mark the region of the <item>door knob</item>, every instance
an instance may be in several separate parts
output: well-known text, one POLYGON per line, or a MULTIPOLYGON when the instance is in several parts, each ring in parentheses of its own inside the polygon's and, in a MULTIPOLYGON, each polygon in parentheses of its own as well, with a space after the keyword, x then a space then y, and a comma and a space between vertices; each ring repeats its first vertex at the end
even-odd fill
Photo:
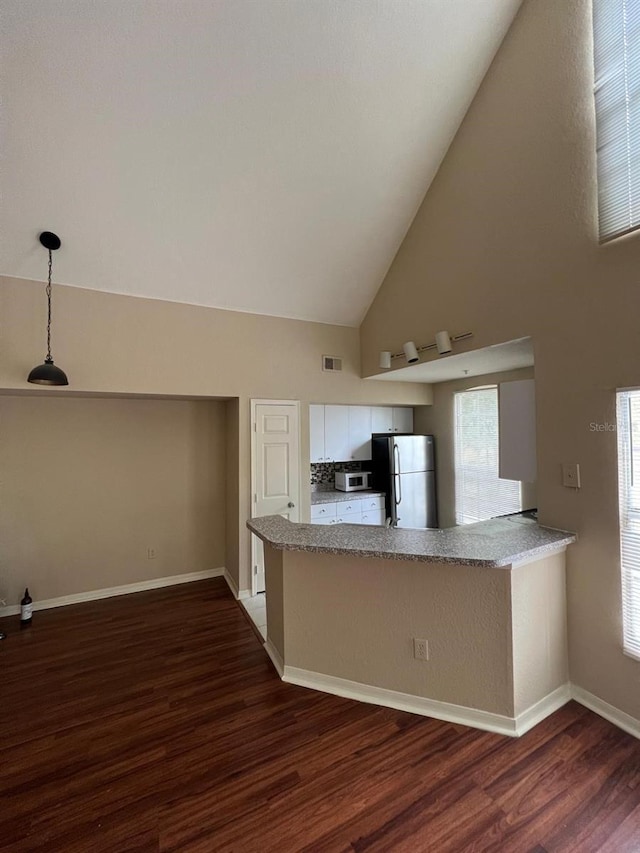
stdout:
POLYGON ((294 508, 295 506, 295 504, 291 501, 288 502, 288 507, 290 508, 294 508))

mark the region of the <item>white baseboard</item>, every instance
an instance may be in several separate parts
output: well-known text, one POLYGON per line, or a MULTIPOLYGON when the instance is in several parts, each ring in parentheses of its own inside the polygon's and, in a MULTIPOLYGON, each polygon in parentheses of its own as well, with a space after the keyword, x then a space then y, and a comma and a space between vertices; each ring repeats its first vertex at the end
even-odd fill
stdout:
POLYGON ((243 600, 251 597, 251 591, 247 589, 240 590, 235 581, 225 568, 223 574, 229 588, 236 600, 243 600))
POLYGON ((388 689, 376 687, 340 678, 285 665, 283 679, 287 682, 360 701, 392 708, 429 717, 511 736, 517 736, 516 721, 512 718, 501 715, 416 696, 388 689))
POLYGON ((572 699, 583 705, 634 737, 640 739, 640 721, 576 685, 568 684, 562 685, 529 708, 514 718, 416 696, 285 665, 277 651, 267 640, 265 647, 276 669, 284 681, 328 693, 446 721, 516 737, 521 736, 572 699))
MULTIPOLYGON (((94 590, 44 600, 34 601, 33 606, 36 611, 60 607, 73 604, 97 600, 122 595, 202 580, 214 577, 223 576, 226 570, 222 567, 208 570, 158 578, 114 587, 94 590)), ((10 605, 0 609, 0 616, 8 616, 20 613, 20 605, 10 605)))
POLYGON ((568 683, 562 685, 520 714, 515 718, 516 724, 516 735, 520 736, 528 731, 544 719, 549 716, 567 703, 572 697, 571 685, 568 683))
POLYGON ((273 664, 280 677, 284 680, 289 680, 283 677, 285 670, 284 663, 278 651, 268 638, 263 645, 273 664))
POLYGON ((581 688, 576 685, 571 685, 571 690, 572 698, 583 705, 629 734, 640 739, 640 720, 637 719, 616 708, 598 697, 581 688))
MULTIPOLYGON (((570 684, 563 685, 515 718, 381 688, 297 668, 285 665, 283 681, 365 702, 392 708, 514 737, 520 736, 571 699, 570 684)), ((274 664, 279 672, 279 664, 274 659, 274 664)), ((272 659, 271 651, 267 649, 272 659)))

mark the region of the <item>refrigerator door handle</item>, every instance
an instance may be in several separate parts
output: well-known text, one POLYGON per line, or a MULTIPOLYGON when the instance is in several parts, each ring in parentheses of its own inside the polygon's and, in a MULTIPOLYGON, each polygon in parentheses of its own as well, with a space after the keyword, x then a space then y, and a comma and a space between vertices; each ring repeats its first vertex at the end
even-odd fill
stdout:
POLYGON ((400 457, 398 445, 394 443, 394 454, 396 463, 394 475, 396 479, 396 496, 395 503, 397 507, 402 501, 402 490, 400 473, 401 475, 400 457))

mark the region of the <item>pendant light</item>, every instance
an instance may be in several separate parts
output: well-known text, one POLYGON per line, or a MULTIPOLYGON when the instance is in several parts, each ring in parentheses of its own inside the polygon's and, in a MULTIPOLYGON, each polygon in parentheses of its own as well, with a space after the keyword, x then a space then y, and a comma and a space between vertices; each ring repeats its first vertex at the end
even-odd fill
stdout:
POLYGON ((47 341, 47 355, 43 364, 37 366, 30 372, 28 379, 29 383, 52 386, 65 386, 69 384, 67 376, 59 367, 55 366, 51 354, 51 295, 52 273, 52 252, 60 248, 61 242, 58 236, 54 233, 45 231, 40 234, 39 238, 40 242, 48 251, 49 258, 48 265, 48 280, 46 291, 48 302, 47 341))

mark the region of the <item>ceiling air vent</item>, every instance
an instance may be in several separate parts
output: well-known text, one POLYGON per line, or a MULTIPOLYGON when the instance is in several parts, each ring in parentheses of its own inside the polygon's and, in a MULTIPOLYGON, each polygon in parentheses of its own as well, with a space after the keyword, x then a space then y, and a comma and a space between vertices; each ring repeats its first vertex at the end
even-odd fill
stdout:
POLYGON ((338 357, 322 355, 322 367, 323 371, 329 371, 333 372, 342 370, 342 359, 338 357))

